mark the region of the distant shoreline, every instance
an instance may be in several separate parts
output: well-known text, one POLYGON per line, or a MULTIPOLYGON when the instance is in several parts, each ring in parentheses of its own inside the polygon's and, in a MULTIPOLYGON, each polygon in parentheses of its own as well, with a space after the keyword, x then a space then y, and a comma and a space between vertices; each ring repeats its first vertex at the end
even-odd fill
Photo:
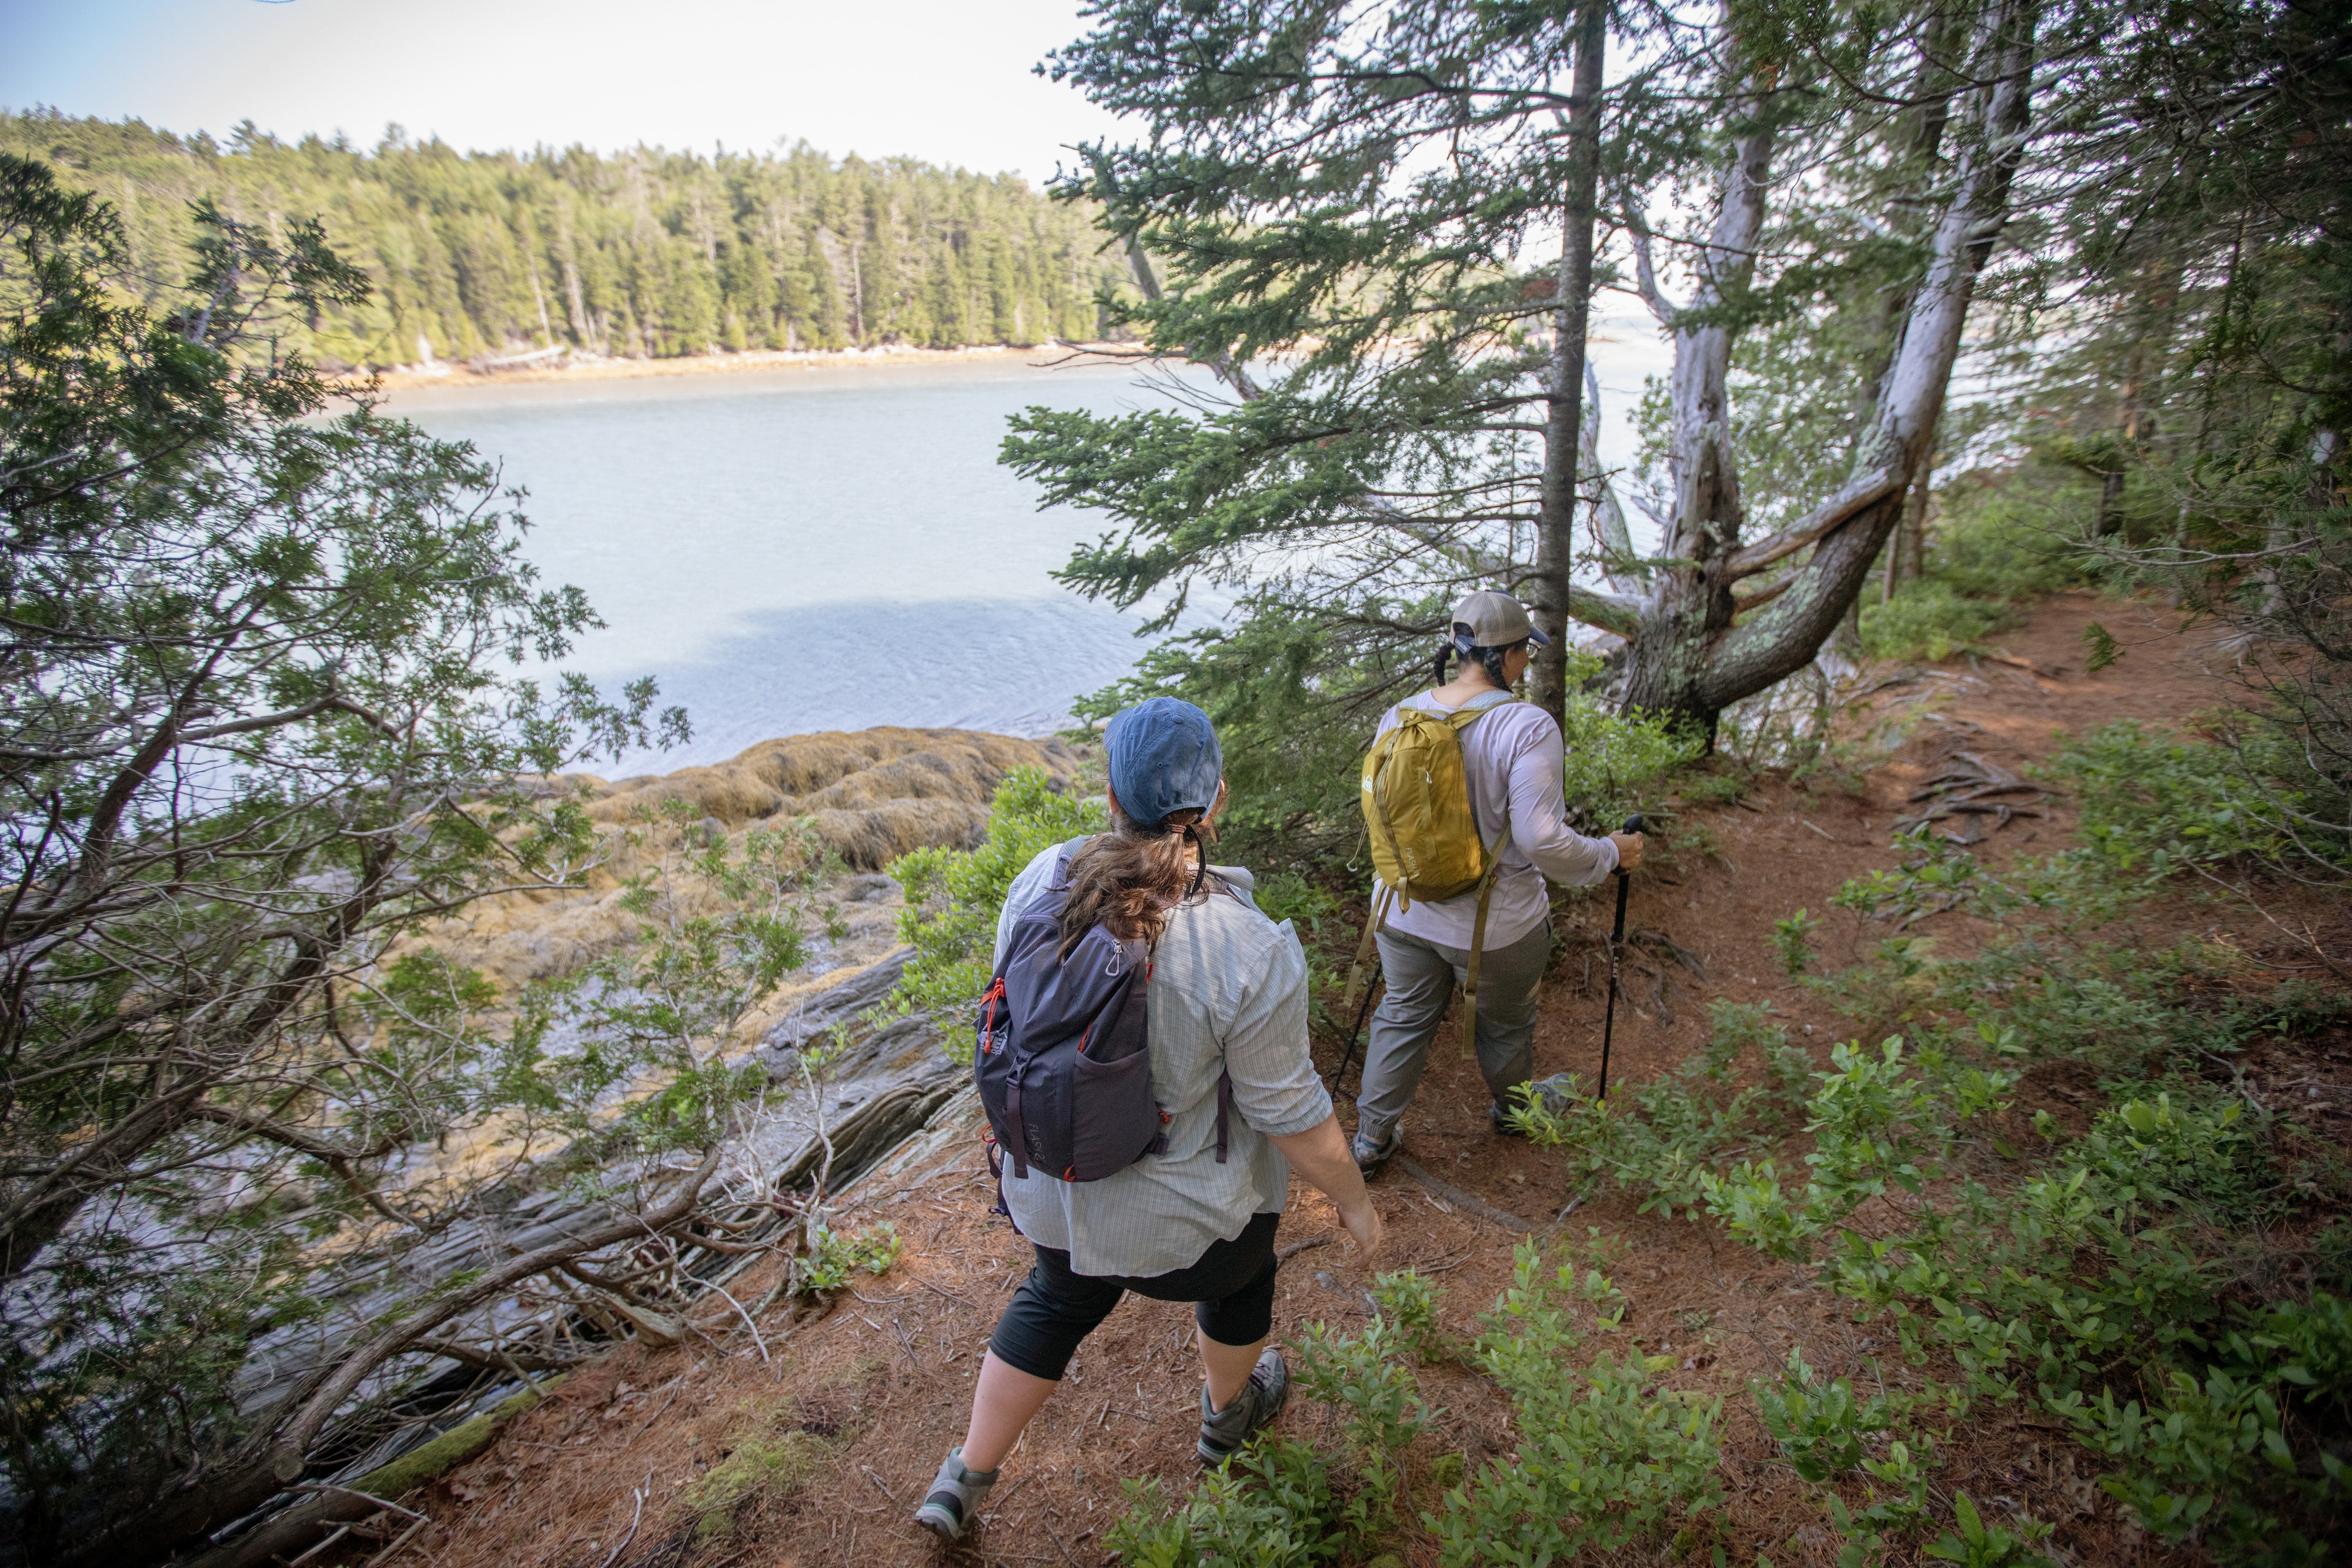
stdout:
MULTIPOLYGON (((439 361, 431 368, 395 365, 374 373, 374 385, 386 392, 435 388, 477 388, 539 382, 564 382, 735 373, 767 370, 826 369, 874 366, 913 367, 953 362, 1043 357, 1081 359, 1113 345, 1073 345, 1057 343, 1025 346, 993 345, 940 350, 902 347, 828 350, 751 350, 654 359, 603 358, 570 360, 555 363, 478 368, 473 361, 439 361)), ((348 374, 333 379, 341 391, 356 392, 371 384, 368 377, 348 374)))

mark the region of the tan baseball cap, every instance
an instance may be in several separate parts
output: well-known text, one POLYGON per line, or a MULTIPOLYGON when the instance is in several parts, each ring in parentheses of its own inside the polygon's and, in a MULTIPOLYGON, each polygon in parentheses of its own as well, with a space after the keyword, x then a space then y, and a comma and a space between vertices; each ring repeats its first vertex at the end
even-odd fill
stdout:
POLYGON ((1534 628, 1525 607, 1513 597, 1496 591, 1481 591, 1468 595, 1455 606, 1452 618, 1457 629, 1467 628, 1474 647, 1504 647, 1528 638, 1541 645, 1549 645, 1550 639, 1534 628))

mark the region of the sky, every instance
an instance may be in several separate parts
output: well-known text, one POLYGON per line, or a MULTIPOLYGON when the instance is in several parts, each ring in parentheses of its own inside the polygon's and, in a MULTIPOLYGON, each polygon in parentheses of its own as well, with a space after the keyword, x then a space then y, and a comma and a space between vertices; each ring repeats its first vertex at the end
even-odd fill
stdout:
POLYGON ((832 155, 908 156, 992 173, 1013 171, 1042 183, 1069 143, 1107 134, 1115 122, 1076 91, 1032 75, 1034 64, 1082 34, 1076 0, 667 0, 653 5, 605 0, 0 0, 0 108, 51 105, 70 114, 138 119, 184 135, 203 129, 222 139, 243 119, 288 141, 313 131, 373 146, 389 122, 472 152, 578 142, 605 152, 643 142, 678 148, 756 150, 803 139, 832 155))

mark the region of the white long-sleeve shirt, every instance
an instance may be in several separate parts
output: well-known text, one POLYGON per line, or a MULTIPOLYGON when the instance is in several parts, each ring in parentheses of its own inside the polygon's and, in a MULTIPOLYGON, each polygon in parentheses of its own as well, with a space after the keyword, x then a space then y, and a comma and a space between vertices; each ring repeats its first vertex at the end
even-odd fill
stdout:
MULTIPOLYGON (((1557 721, 1538 706, 1496 692, 1473 698, 1465 707, 1497 706, 1459 732, 1474 817, 1483 841, 1493 848, 1508 834, 1489 900, 1485 947, 1490 951, 1517 940, 1543 922, 1549 908, 1545 878, 1568 885, 1597 883, 1616 869, 1618 858, 1612 841, 1577 834, 1567 823, 1564 793, 1564 740, 1557 721)), ((1387 926, 1442 946, 1464 949, 1471 946, 1477 904, 1475 889, 1447 900, 1390 907, 1387 926)), ((1423 693, 1406 703, 1433 714, 1457 713, 1423 693)), ((1377 734, 1384 734, 1399 723, 1397 707, 1383 714, 1377 734)), ((1386 891, 1375 879, 1375 902, 1386 891)))

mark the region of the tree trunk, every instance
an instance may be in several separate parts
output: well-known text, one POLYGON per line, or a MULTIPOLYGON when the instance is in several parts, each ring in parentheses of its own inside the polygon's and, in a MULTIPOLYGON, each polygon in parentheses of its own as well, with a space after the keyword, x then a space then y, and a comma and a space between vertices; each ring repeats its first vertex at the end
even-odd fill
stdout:
MULTIPOLYGON (((1852 479, 1836 498, 1770 539, 1728 549, 1709 533, 1711 553, 1685 571, 1664 573, 1680 601, 1655 603, 1633 639, 1626 706, 1648 711, 1685 715, 1712 730, 1723 708, 1803 669, 1846 616, 1904 511, 1906 492, 1931 448, 1976 280, 2006 219, 2010 184, 2024 145, 2035 22, 2034 0, 1996 0, 1979 63, 1977 134, 1951 172, 1948 202, 1933 235, 1928 265, 1906 314, 1897 350, 1880 388, 1874 416, 1857 444, 1852 479), (1781 590, 1719 630, 1710 613, 1734 583, 1810 548, 1811 556, 1781 590)), ((1697 517, 1709 468, 1701 460, 1677 477, 1683 520, 1697 517)), ((1677 336, 1677 433, 1684 426, 1682 356, 1704 346, 1677 336)), ((1690 428, 1706 428, 1694 408, 1690 428)))
POLYGON ((1707 246, 1699 256, 1700 280, 1689 305, 1676 309, 1656 290, 1644 236, 1638 236, 1643 293, 1653 311, 1672 329, 1675 355, 1670 388, 1673 414, 1668 459, 1676 501, 1659 552, 1675 564, 1654 573, 1650 601, 1630 648, 1627 706, 1645 711, 1694 713, 1713 731, 1713 716, 1690 701, 1705 674, 1704 650, 1732 623, 1734 612, 1730 580, 1715 572, 1716 563, 1738 548, 1743 517, 1736 466, 1729 449, 1728 381, 1734 329, 1719 322, 1678 326, 1689 315, 1713 308, 1748 287, 1762 231, 1775 135, 1766 89, 1751 78, 1732 112, 1750 128, 1735 141, 1723 177, 1721 203, 1707 246))
POLYGON ((1535 571, 1530 585, 1531 622, 1551 643, 1535 650, 1528 678, 1531 697, 1558 721, 1565 719, 1566 632, 1570 617, 1579 450, 1580 444, 1600 153, 1599 134, 1607 9, 1601 0, 1587 0, 1579 19, 1574 67, 1570 156, 1545 431, 1546 453, 1540 485, 1535 571))

